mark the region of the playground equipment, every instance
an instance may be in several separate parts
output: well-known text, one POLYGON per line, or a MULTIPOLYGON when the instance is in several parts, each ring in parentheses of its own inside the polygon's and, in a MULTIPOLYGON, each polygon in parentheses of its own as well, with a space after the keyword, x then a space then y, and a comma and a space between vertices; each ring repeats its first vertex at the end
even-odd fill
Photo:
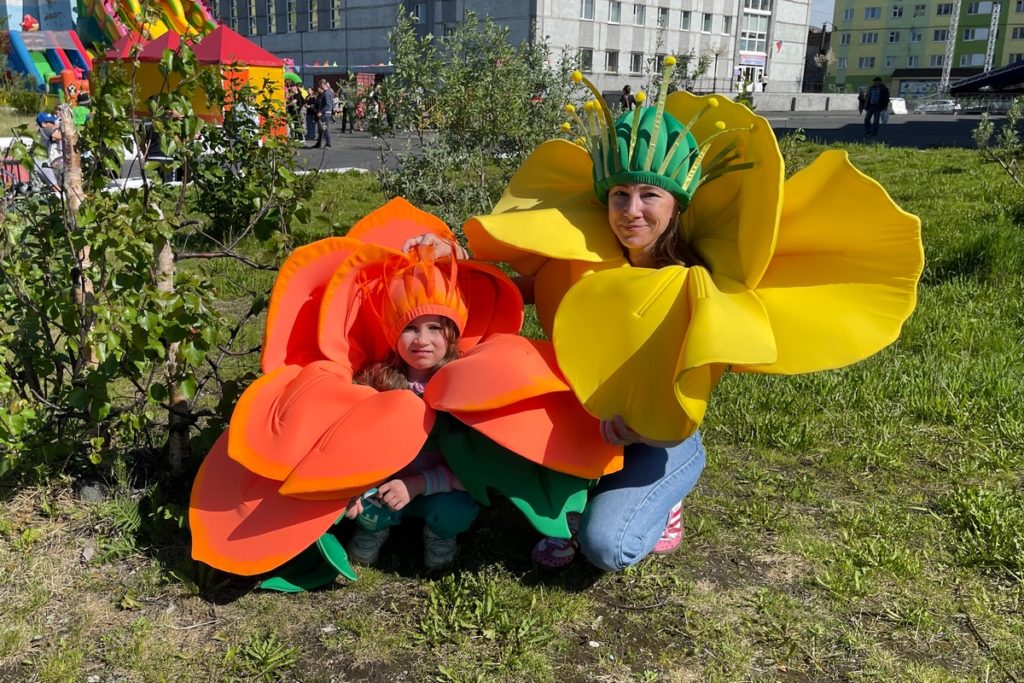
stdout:
POLYGON ((198 38, 213 31, 217 25, 207 7, 199 0, 158 0, 152 5, 157 9, 156 16, 145 17, 139 0, 81 0, 79 14, 79 32, 88 43, 114 44, 125 35, 136 34, 151 40, 170 32, 189 38, 198 38))
POLYGON ((8 63, 13 70, 23 73, 33 80, 39 89, 47 88, 54 78, 64 87, 73 80, 79 83, 85 80, 92 69, 92 59, 74 31, 8 31, 7 35, 8 43, 8 63), (62 72, 69 72, 70 76, 64 77, 62 72))

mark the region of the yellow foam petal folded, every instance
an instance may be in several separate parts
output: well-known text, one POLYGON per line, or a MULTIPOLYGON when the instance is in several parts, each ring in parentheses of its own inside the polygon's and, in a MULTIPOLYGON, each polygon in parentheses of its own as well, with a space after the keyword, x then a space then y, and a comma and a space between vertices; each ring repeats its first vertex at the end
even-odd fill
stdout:
POLYGON ((591 413, 604 420, 620 414, 631 428, 648 438, 665 440, 682 438, 693 432, 703 416, 709 394, 723 371, 718 365, 737 362, 747 364, 773 362, 777 353, 766 313, 752 292, 737 283, 729 282, 721 290, 703 268, 668 267, 657 270, 634 268, 610 269, 585 277, 568 291, 555 317, 554 342, 559 364, 576 395, 591 413))
MULTIPOLYGON (((751 287, 759 281, 771 258, 782 203, 783 161, 769 123, 740 104, 718 97, 719 105, 695 122, 692 131, 698 141, 704 141, 719 132, 716 123, 722 121, 727 130, 710 141, 701 175, 706 175, 717 155, 731 145, 739 158, 732 163, 754 163, 750 169, 727 173, 701 186, 694 196, 690 206, 682 215, 680 223, 687 241, 702 257, 716 276, 722 275, 751 287)), ((668 96, 665 109, 684 124, 704 108, 711 96, 695 96, 681 90, 668 96)))
POLYGON ((915 306, 917 285, 924 261, 919 218, 901 210, 878 183, 852 167, 845 152, 830 150, 787 182, 775 258, 755 290, 769 313, 780 355, 775 363, 756 367, 737 367, 733 370, 790 374, 840 367, 866 358, 894 341, 915 306))

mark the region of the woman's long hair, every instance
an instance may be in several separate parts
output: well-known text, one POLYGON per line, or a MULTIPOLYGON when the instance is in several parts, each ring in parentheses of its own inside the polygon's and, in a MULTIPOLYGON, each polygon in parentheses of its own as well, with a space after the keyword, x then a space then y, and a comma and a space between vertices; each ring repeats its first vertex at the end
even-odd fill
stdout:
POLYGON ((708 266, 698 253, 685 239, 680 224, 681 213, 677 203, 673 224, 660 235, 653 246, 650 253, 656 269, 670 265, 679 265, 688 267, 701 266, 709 270, 708 266))
MULTIPOLYGON (((371 363, 365 366, 357 372, 353 379, 353 383, 369 386, 379 391, 409 388, 408 367, 396 351, 392 350, 383 360, 371 363)), ((458 345, 460 337, 459 331, 454 321, 449 318, 441 316, 442 332, 447 344, 446 353, 437 366, 432 370, 436 370, 460 356, 458 345)))

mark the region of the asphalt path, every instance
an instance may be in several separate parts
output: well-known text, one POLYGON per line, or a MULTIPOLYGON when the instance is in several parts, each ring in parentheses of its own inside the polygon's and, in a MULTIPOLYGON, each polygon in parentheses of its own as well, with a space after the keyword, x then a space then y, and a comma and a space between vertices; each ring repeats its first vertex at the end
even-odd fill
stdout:
MULTIPOLYGON (((808 140, 828 144, 861 142, 922 149, 946 147, 973 148, 972 132, 980 122, 980 115, 911 114, 890 116, 889 123, 881 126, 878 137, 864 137, 863 117, 855 112, 775 112, 757 111, 767 119, 778 137, 801 129, 808 140)), ((312 148, 312 142, 303 143, 308 147, 299 152, 300 165, 306 169, 336 170, 353 169, 376 171, 384 165, 394 167, 396 155, 419 149, 419 140, 415 135, 403 132, 377 139, 367 132, 341 133, 337 123, 331 131, 332 148, 312 148)))

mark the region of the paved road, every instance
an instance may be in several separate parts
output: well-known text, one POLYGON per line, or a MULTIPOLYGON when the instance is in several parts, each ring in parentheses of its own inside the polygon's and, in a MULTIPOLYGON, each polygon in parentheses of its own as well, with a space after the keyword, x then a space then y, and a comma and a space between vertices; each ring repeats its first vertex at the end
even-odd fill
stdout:
MULTIPOLYGON (((860 142, 882 143, 892 146, 920 148, 955 147, 969 148, 974 146, 971 135, 981 118, 977 115, 911 115, 891 116, 888 125, 882 126, 877 138, 864 138, 863 117, 854 112, 768 112, 757 112, 768 119, 776 133, 780 136, 801 128, 808 139, 825 144, 860 142)), ((337 169, 352 168, 375 170, 382 166, 382 147, 403 151, 409 146, 418 147, 418 141, 414 135, 403 133, 380 140, 363 131, 342 135, 337 124, 332 131, 332 147, 328 149, 306 149, 300 152, 300 163, 305 168, 337 169)), ((384 156, 388 163, 393 165, 393 157, 384 156)))

